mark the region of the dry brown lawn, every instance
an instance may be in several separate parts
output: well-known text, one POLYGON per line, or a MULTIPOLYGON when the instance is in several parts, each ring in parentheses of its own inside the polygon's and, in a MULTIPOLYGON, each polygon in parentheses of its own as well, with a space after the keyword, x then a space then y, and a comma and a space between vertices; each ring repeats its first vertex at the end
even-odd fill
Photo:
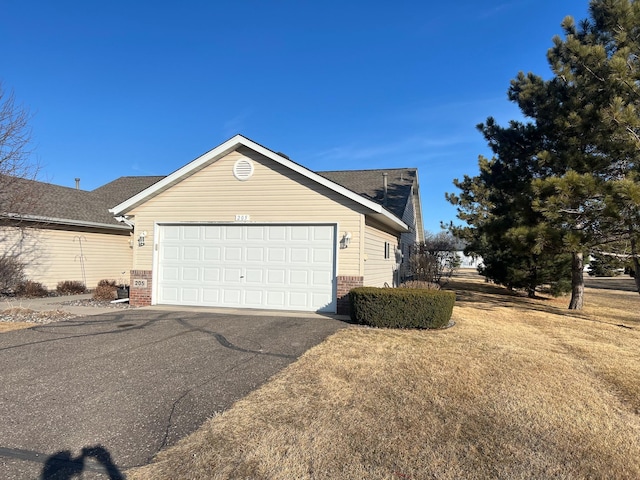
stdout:
POLYGON ((158 455, 153 464, 128 472, 132 479, 469 479, 478 478, 527 479, 640 478, 640 296, 634 292, 607 288, 587 289, 587 307, 580 313, 566 311, 567 299, 527 299, 481 281, 475 274, 462 274, 450 286, 459 294, 454 313, 455 327, 439 331, 402 331, 354 327, 338 332, 227 411, 210 419, 200 430, 158 455))
POLYGON ((28 328, 35 326, 37 324, 26 322, 0 322, 0 333, 8 332, 9 331, 21 329, 28 328))

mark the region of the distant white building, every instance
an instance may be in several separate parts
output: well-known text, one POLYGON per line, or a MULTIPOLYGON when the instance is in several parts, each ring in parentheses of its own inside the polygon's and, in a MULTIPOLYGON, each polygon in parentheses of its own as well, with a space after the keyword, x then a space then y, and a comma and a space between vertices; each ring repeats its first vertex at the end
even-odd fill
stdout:
POLYGON ((464 254, 464 251, 460 250, 456 252, 459 257, 461 261, 459 268, 476 268, 482 264, 482 258, 478 256, 468 256, 464 254))

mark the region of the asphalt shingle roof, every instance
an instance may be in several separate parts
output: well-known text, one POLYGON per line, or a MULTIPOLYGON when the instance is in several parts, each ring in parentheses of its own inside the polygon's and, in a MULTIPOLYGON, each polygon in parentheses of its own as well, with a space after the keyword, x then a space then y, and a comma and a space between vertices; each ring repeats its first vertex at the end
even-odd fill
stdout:
MULTIPOLYGON (((82 223, 122 226, 108 210, 161 180, 165 176, 124 176, 91 191, 82 190, 36 181, 0 175, 0 212, 82 223)), ((395 169, 326 171, 316 173, 370 200, 383 204, 384 197, 383 182, 383 173, 387 173, 387 202, 385 207, 398 218, 402 218, 406 204, 411 194, 411 187, 416 183, 417 171, 414 167, 395 169)))
POLYGON ((138 193, 163 177, 122 177, 93 191, 81 190, 38 181, 6 176, 0 176, 0 212, 7 213, 13 215, 34 217, 41 220, 46 219, 54 221, 87 224, 101 224, 107 226, 122 226, 108 210, 122 201, 138 193))
POLYGON ((321 171, 316 173, 370 200, 383 204, 384 199, 383 178, 383 173, 387 173, 387 200, 386 209, 401 219, 408 200, 417 178, 417 170, 413 168, 400 168, 395 169, 355 170, 331 171, 321 171))
POLYGON ((98 188, 91 192, 102 197, 107 202, 109 209, 132 197, 138 193, 166 177, 163 176, 122 176, 98 188))

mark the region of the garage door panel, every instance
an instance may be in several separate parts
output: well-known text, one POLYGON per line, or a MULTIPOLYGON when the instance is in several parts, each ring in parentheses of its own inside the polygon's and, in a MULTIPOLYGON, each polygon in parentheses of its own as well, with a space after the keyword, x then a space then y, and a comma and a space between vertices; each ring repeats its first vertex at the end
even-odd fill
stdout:
POLYGON ((305 292, 290 292, 289 303, 291 307, 303 310, 310 306, 309 294, 305 292))
POLYGON ((327 248, 316 248, 312 250, 312 262, 319 264, 328 264, 332 260, 333 254, 332 250, 327 248))
POLYGON ((224 262, 238 262, 242 261, 242 248, 233 246, 234 247, 228 246, 224 248, 224 262))
POLYGON ((267 236, 267 240, 274 241, 286 241, 286 227, 282 226, 268 226, 266 228, 267 236))
POLYGON ((178 226, 164 226, 162 229, 162 235, 160 236, 161 240, 179 240, 180 236, 181 228, 178 226))
POLYGON ((201 233, 202 227, 193 227, 195 228, 182 229, 182 238, 185 240, 199 240, 201 237, 201 233))
POLYGON ((241 279, 242 275, 242 268, 235 268, 227 267, 223 269, 223 281, 228 282, 239 283, 241 279))
POLYGON ((181 302, 193 304, 199 302, 199 289, 192 287, 183 288, 179 290, 181 291, 181 302))
POLYGON ((309 227, 305 226, 300 226, 296 227, 291 227, 291 241, 308 241, 311 233, 309 227))
POLYGON ((282 309, 335 311, 335 225, 173 225, 160 227, 159 235, 157 303, 282 309))
POLYGON ((208 262, 215 262, 220 261, 221 257, 221 247, 214 247, 204 246, 203 249, 203 261, 208 262))
POLYGON ((286 262, 286 249, 283 247, 269 247, 267 250, 267 255, 266 262, 286 262))
POLYGON ((245 278, 247 283, 262 284, 264 283, 264 270, 256 268, 246 268, 245 278))
POLYGON ((227 227, 223 229, 224 234, 224 238, 227 240, 241 240, 242 238, 242 232, 243 234, 241 227, 235 226, 227 226, 227 227))
POLYGON ((205 226, 204 228, 203 226, 204 232, 204 239, 207 240, 220 240, 222 237, 222 227, 220 226, 205 226))
POLYGON ((220 296, 220 289, 203 288, 202 290, 203 296, 202 301, 203 299, 203 304, 219 304, 221 299, 220 296))
POLYGON ((184 246, 183 249, 183 260, 188 261, 196 261, 200 260, 200 256, 201 248, 198 246, 184 246))
POLYGON ((267 282, 270 286, 275 285, 284 285, 286 277, 286 271, 283 269, 269 269, 267 272, 267 282))
POLYGON ((266 305, 271 308, 284 308, 285 304, 286 292, 282 290, 269 289, 266 293, 266 305))
POLYGON ((203 268, 203 281, 206 282, 219 282, 220 280, 220 268, 212 267, 207 267, 203 268))
POLYGON ((301 263, 306 264, 309 260, 309 248, 290 248, 290 263, 301 263))
POLYGON ((198 281, 200 276, 200 268, 196 267, 184 267, 182 270, 182 280, 185 281, 198 281))
POLYGON ((168 260, 178 260, 180 257, 180 248, 177 246, 166 246, 162 248, 162 257, 165 261, 168 260))
POLYGON ((249 306, 260 307, 263 303, 264 295, 262 290, 257 290, 245 289, 245 304, 249 306))
POLYGON ((318 310, 325 310, 331 307, 333 303, 333 299, 331 295, 316 293, 312 293, 312 301, 313 305, 320 305, 324 306, 318 310))
POLYGON ((329 226, 312 226, 311 229, 313 237, 313 240, 320 241, 332 241, 333 239, 334 231, 333 227, 329 226))
POLYGON ((331 281, 331 276, 330 272, 313 271, 311 274, 312 282, 311 280, 312 285, 321 285, 326 284, 326 283, 331 281))
POLYGON ((250 241, 253 240, 257 240, 261 241, 265 239, 265 232, 263 227, 261 226, 251 227, 251 226, 246 228, 246 239, 250 241))
POLYGON ((308 285, 309 281, 309 272, 306 270, 290 270, 290 274, 289 281, 292 286, 304 286, 308 285))
POLYGON ((161 294, 163 299, 168 303, 177 303, 178 301, 178 288, 176 287, 163 287, 161 290, 161 294))
POLYGON ((246 259, 247 263, 258 262, 264 262, 264 247, 248 247, 246 250, 246 259))
POLYGON ((240 289, 227 289, 222 290, 222 300, 223 304, 227 305, 234 306, 240 305, 240 301, 242 293, 240 289))
POLYGON ((160 281, 175 281, 180 279, 179 273, 179 267, 174 267, 165 266, 160 268, 160 281))

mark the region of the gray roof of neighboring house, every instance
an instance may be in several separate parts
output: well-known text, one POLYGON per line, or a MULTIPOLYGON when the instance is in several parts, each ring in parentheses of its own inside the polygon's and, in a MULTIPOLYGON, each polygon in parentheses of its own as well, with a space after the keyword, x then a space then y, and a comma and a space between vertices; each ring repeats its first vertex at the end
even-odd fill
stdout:
POLYGON ((112 206, 146 188, 162 177, 122 177, 93 191, 89 191, 66 187, 38 181, 14 177, 0 176, 0 212, 7 214, 11 217, 43 222, 79 225, 112 228, 130 228, 115 219, 108 209, 112 206))
MULTIPOLYGON (((130 176, 120 177, 92 191, 81 190, 37 181, 4 176, 0 176, 0 212, 21 215, 25 218, 59 223, 120 228, 127 228, 123 224, 118 222, 108 210, 130 198, 161 180, 165 176, 130 176)), ((383 182, 383 173, 387 173, 387 203, 385 207, 401 220, 413 186, 417 184, 417 170, 413 168, 393 169, 329 171, 316 173, 370 200, 383 204, 384 197, 383 182)))
POLYGON ((388 210, 399 218, 402 218, 408 200, 412 193, 412 187, 417 184, 417 168, 400 168, 398 169, 354 170, 332 171, 321 171, 316 173, 362 196, 385 206, 388 210), (383 173, 387 173, 387 204, 384 205, 383 173))
POLYGON ((104 198, 108 205, 109 209, 121 203, 166 177, 164 176, 124 176, 116 179, 111 182, 93 190, 91 192, 104 198))

